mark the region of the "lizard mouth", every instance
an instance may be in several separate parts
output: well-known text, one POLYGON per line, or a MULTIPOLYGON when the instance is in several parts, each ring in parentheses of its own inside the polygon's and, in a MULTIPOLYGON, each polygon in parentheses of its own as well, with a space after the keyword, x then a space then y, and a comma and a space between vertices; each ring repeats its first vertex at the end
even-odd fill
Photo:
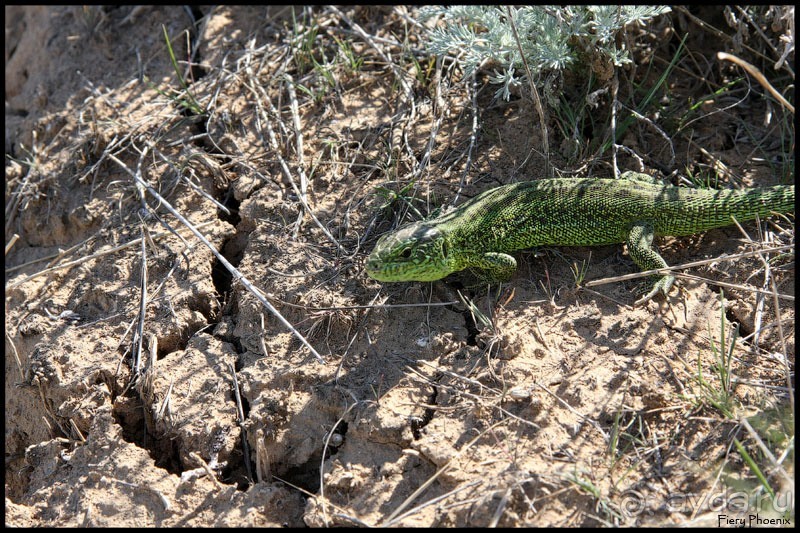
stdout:
POLYGON ((449 273, 431 270, 422 271, 409 267, 408 263, 381 263, 380 267, 376 263, 368 261, 365 267, 366 273, 373 279, 384 282, 401 282, 424 281, 436 281, 444 277, 449 273))
POLYGON ((375 276, 380 274, 382 270, 379 265, 379 261, 375 258, 369 257, 366 262, 365 267, 367 274, 376 279, 375 276))
POLYGON ((399 265, 393 265, 385 263, 379 257, 371 256, 368 257, 365 266, 365 270, 369 277, 378 281, 392 281, 391 272, 398 270, 399 265))

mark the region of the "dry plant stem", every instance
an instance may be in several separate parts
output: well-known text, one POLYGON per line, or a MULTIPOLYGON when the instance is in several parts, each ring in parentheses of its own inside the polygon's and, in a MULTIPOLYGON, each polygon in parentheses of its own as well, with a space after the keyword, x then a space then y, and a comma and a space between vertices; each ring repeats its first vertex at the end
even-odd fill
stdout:
MULTIPOLYGON (((754 288, 749 286, 724 282, 684 273, 677 273, 676 277, 689 280, 698 281, 712 285, 754 293, 760 297, 770 295, 773 293, 767 290, 754 288)), ((777 294, 778 298, 789 301, 794 301, 795 297, 791 295, 777 294)), ((761 321, 760 319, 755 321, 755 327, 757 332, 761 321)), ((757 344, 757 340, 754 340, 754 344, 757 344)))
POLYGON ((398 68, 387 54, 378 46, 373 38, 368 34, 356 23, 348 17, 344 13, 334 6, 327 7, 343 20, 363 39, 375 50, 391 69, 394 75, 402 87, 406 101, 413 102, 413 92, 411 87, 398 68))
MULTIPOLYGON (((761 28, 753 19, 749 13, 740 6, 737 5, 736 8, 744 18, 746 18, 749 23, 762 39, 765 45, 769 47, 776 56, 781 56, 781 53, 773 46, 772 41, 768 36, 766 36, 761 28)), ((774 67, 777 70, 783 66, 782 60, 785 60, 785 57, 781 57, 774 67)), ((795 75, 789 64, 785 65, 791 77, 794 79, 795 75)))
POLYGON ((245 418, 243 410, 239 385, 235 367, 231 362, 229 367, 232 377, 237 410, 237 420, 241 433, 243 457, 245 464, 247 474, 252 483, 254 479, 250 457, 250 450, 247 437, 247 432, 245 424, 245 418))
POLYGON ((599 423, 587 416, 579 412, 570 405, 567 402, 551 391, 545 386, 537 381, 533 383, 543 390, 557 401, 564 407, 575 415, 580 419, 589 424, 601 434, 605 442, 608 443, 610 437, 602 428, 599 423))
MULTIPOLYGON (((141 244, 140 275, 140 285, 139 289, 140 295, 140 305, 137 320, 137 327, 132 340, 132 352, 133 362, 132 366, 133 374, 129 386, 135 382, 140 375, 141 357, 144 333, 144 326, 146 317, 147 297, 147 264, 146 243, 143 235, 140 240, 141 244)), ((143 227, 144 222, 140 220, 143 227)), ((146 230, 142 229, 143 233, 146 230)))
POLYGON ((73 438, 73 440, 80 441, 80 442, 85 444, 86 440, 79 428, 78 429, 77 425, 71 417, 69 420, 70 426, 73 431, 73 433, 77 435, 77 438, 73 438))
POLYGON ((456 487, 456 488, 441 495, 424 502, 417 506, 387 522, 380 525, 383 527, 391 527, 398 523, 405 518, 416 514, 428 507, 432 505, 437 504, 463 491, 480 485, 484 483, 484 479, 479 479, 456 487))
MULTIPOLYGON (((297 156, 297 168, 300 179, 300 192, 303 201, 307 203, 307 197, 308 179, 305 172, 305 164, 302 128, 300 121, 294 81, 290 74, 286 73, 284 74, 290 101, 290 106, 295 132, 295 152, 297 156)), ((301 223, 305 212, 301 211, 298 216, 293 233, 293 238, 297 238, 301 223)))
POLYGON ((199 477, 201 469, 210 478, 217 490, 224 489, 217 479, 216 475, 209 464, 199 456, 200 455, 193 451, 189 453, 189 457, 201 465, 199 468, 182 473, 182 480, 184 476, 190 479, 195 476, 199 477), (185 474, 191 474, 188 476, 185 474))
POLYGON ((653 275, 663 275, 673 271, 714 263, 725 260, 734 260, 761 254, 765 253, 780 252, 794 249, 794 245, 783 245, 777 247, 747 252, 730 256, 720 257, 692 262, 660 269, 656 269, 595 280, 586 282, 584 286, 589 287, 601 285, 614 282, 623 281, 645 277, 653 275))
MULTIPOLYGON (((328 6, 329 9, 347 23, 370 47, 374 49, 391 70, 400 85, 402 89, 402 96, 398 106, 398 111, 392 124, 397 124, 404 121, 408 123, 413 122, 416 111, 413 90, 403 74, 397 66, 392 60, 378 45, 372 37, 357 24, 335 6, 328 6), (408 106, 408 112, 406 117, 402 116, 406 114, 406 106, 408 106)), ((404 127, 401 134, 404 139, 403 143, 411 159, 415 161, 414 150, 410 149, 404 127)), ((392 147, 397 146, 398 142, 395 140, 393 135, 392 147)), ((413 166, 419 169, 419 164, 413 166)))
POLYGON ((741 385, 764 390, 781 392, 782 393, 788 393, 788 388, 784 386, 771 385, 760 382, 754 382, 749 380, 736 378, 731 378, 731 385, 741 385))
MULTIPOLYGON (((446 385, 434 382, 415 368, 409 365, 406 369, 415 375, 424 383, 432 387, 437 387, 451 391, 454 395, 466 397, 478 403, 492 401, 491 399, 446 385)), ((436 366, 430 363, 419 361, 432 368, 436 368, 440 372, 453 378, 473 385, 492 394, 497 398, 502 399, 503 393, 469 378, 436 366)), ((539 425, 514 414, 498 405, 491 405, 505 416, 518 421, 537 430, 542 429, 539 425)))
MULTIPOLYGON (((58 427, 61 432, 61 434, 68 437, 70 433, 60 420, 53 411, 51 404, 47 401, 44 390, 44 385, 39 381, 37 381, 37 389, 44 409, 46 413, 58 427)), ((52 437, 56 437, 54 432, 48 421, 47 417, 43 416, 42 418, 48 428, 49 432, 52 437)))
POLYGON ((332 437, 336 429, 352 409, 360 403, 358 402, 352 402, 340 416, 326 436, 323 448, 322 456, 320 460, 320 479, 319 500, 322 511, 324 523, 326 527, 330 527, 327 508, 327 500, 324 495, 325 479, 325 470, 324 466, 327 452, 332 437))
POLYGON ((131 175, 139 186, 148 191, 166 209, 194 234, 214 255, 232 276, 232 286, 239 281, 249 291, 290 331, 303 343, 320 363, 325 363, 325 359, 316 351, 299 331, 281 315, 279 311, 268 301, 264 295, 221 254, 215 248, 196 227, 187 220, 165 199, 154 189, 135 174, 121 161, 111 154, 110 156, 120 167, 131 175))
POLYGON ((612 167, 614 179, 619 178, 619 171, 617 159, 617 154, 618 146, 616 140, 617 111, 619 107, 618 95, 619 81, 618 74, 615 68, 611 86, 611 93, 612 101, 611 108, 610 127, 612 147, 612 167))
POLYGON ((390 523, 437 479, 441 475, 448 470, 453 463, 460 458, 463 453, 469 449, 480 439, 487 433, 503 424, 507 423, 509 419, 504 419, 493 424, 464 445, 446 464, 441 467, 416 490, 400 505, 387 517, 383 524, 386 525, 390 523))
MULTIPOLYGON (((25 196, 29 187, 29 181, 33 178, 35 173, 32 171, 36 162, 35 158, 33 161, 29 161, 28 171, 24 177, 11 195, 11 200, 6 204, 5 213, 5 227, 10 228, 15 218, 23 199, 25 196)), ((32 151, 34 158, 36 154, 35 145, 32 151)))
MULTIPOLYGON (((264 90, 252 74, 249 64, 247 68, 249 78, 255 83, 251 84, 244 84, 254 93, 257 108, 259 112, 257 116, 263 115, 263 124, 268 133, 270 147, 274 151, 284 175, 289 182, 293 190, 298 197, 301 204, 305 210, 327 238, 334 244, 339 252, 346 253, 343 248, 316 216, 311 209, 297 185, 286 162, 280 153, 280 146, 274 131, 268 118, 264 113, 258 93, 269 105, 271 109, 275 109, 268 96, 264 90)), ((276 109, 273 113, 277 113, 276 109)))
POLYGON ((188 186, 195 192, 211 203, 218 209, 228 215, 230 215, 230 210, 214 198, 194 182, 191 178, 195 176, 194 169, 189 168, 188 172, 192 176, 188 177, 185 173, 174 167, 174 165, 160 150, 156 149, 154 151, 162 161, 174 169, 180 180, 188 186))
POLYGON ((19 355, 15 345, 11 337, 8 332, 7 328, 5 333, 7 345, 11 347, 16 365, 20 374, 20 382, 25 382, 25 373, 24 373, 19 355))
POLYGON ((271 474, 269 464, 269 459, 264 442, 265 437, 263 429, 260 428, 255 431, 256 451, 256 482, 260 483, 271 478, 271 474))
POLYGON ((296 304, 284 301, 276 297, 271 293, 266 293, 266 297, 281 304, 286 306, 309 311, 336 311, 358 309, 365 309, 380 308, 384 309, 397 308, 424 307, 439 307, 455 305, 463 302, 460 301, 433 302, 419 303, 395 304, 381 304, 375 305, 371 304, 343 306, 319 307, 309 306, 296 304))
MULTIPOLYGON (((16 234, 13 234, 9 242, 6 244, 5 249, 5 255, 8 255, 8 253, 19 238, 19 235, 15 233, 16 234)), ((8 272, 8 270, 5 271, 8 272)))
POLYGON ((467 86, 470 93, 472 116, 472 124, 470 133, 469 146, 467 152, 467 158, 461 178, 458 189, 451 202, 451 205, 455 205, 466 183, 466 179, 468 174, 471 169, 474 149, 477 141, 478 123, 477 94, 477 79, 473 71, 471 78, 471 83, 467 86))
POLYGON ((141 357, 144 338, 144 327, 146 318, 147 298, 147 262, 146 245, 147 229, 142 216, 147 210, 144 188, 139 182, 141 178, 141 164, 149 150, 149 146, 145 146, 139 157, 135 174, 131 173, 135 180, 136 192, 139 197, 141 208, 138 213, 141 236, 141 244, 139 302, 139 310, 137 318, 137 326, 131 342, 131 352, 132 362, 131 367, 132 375, 126 390, 137 382, 141 376, 141 357))
POLYGON ((46 269, 53 267, 65 257, 72 254, 75 251, 79 249, 88 243, 92 239, 90 238, 84 240, 65 250, 59 250, 59 253, 52 256, 52 260, 46 265, 46 269))
POLYGON ((524 65, 528 78, 532 96, 539 119, 541 131, 542 149, 544 159, 545 173, 545 177, 549 178, 553 178, 553 170, 550 164, 549 157, 549 142, 548 131, 540 96, 533 80, 532 74, 522 48, 510 6, 506 6, 509 17, 509 22, 524 65))
MULTIPOLYGON (((357 338, 360 332, 366 323, 374 307, 381 307, 374 305, 376 300, 381 296, 381 290, 379 290, 368 305, 366 306, 366 310, 360 322, 342 355, 333 380, 338 383, 339 377, 342 370, 350 349, 357 338)), ((386 299, 383 300, 385 303, 386 299)))
MULTIPOLYGON (((328 505, 342 512, 335 514, 336 517, 343 518, 348 521, 363 527, 373 527, 371 525, 344 513, 344 509, 329 501, 328 500, 328 505)), ((304 494, 309 498, 319 501, 319 495, 310 492, 306 489, 281 478, 277 476, 273 476, 273 479, 285 484, 289 487, 304 494)))
POLYGON ((747 431, 754 440, 759 448, 769 460, 773 467, 784 479, 788 483, 791 485, 795 482, 787 473, 785 469, 778 463, 774 455, 765 445, 762 439, 745 417, 741 417, 739 422, 747 431))
MULTIPOLYGON (((113 478, 100 475, 99 480, 100 482, 109 483, 116 483, 124 487, 146 491, 150 491, 158 496, 164 507, 164 511, 169 511, 171 506, 169 501, 165 495, 158 490, 147 485, 131 483, 113 478)), ((93 473, 93 476, 97 476, 97 473, 93 473)))
POLYGON ((265 318, 263 313, 259 313, 260 323, 260 333, 258 337, 260 346, 265 357, 269 357, 269 351, 266 345, 265 339, 267 335, 266 332, 265 318))
MULTIPOLYGON (((756 304, 754 324, 753 341, 754 346, 758 348, 762 329, 764 308, 767 294, 772 294, 768 291, 771 278, 771 269, 770 264, 763 256, 759 255, 758 257, 764 269, 764 277, 761 289, 756 295, 756 304)), ((738 228, 748 242, 752 242, 752 240, 738 221, 735 221, 738 228)), ((757 229, 759 233, 759 242, 765 242, 764 236, 761 230, 761 225, 759 220, 757 220, 757 229)))
MULTIPOLYGON (((747 90, 743 96, 737 101, 701 115, 683 124, 677 129, 676 133, 688 130, 691 125, 698 121, 705 120, 714 115, 722 113, 737 107, 747 100, 750 95, 751 89, 751 84, 748 77, 747 90)), ((698 148, 708 157, 713 159, 713 156, 703 147, 699 145, 690 137, 686 139, 692 146, 698 148)))
MULTIPOLYGON (((345 510, 328 501, 328 505, 342 512, 332 513, 331 518, 338 519, 327 527, 357 527, 366 529, 375 527, 373 524, 367 523, 352 515, 344 512, 345 510)), ((311 499, 315 507, 322 507, 319 503, 319 497, 315 494, 281 479, 276 476, 275 479, 285 484, 295 490, 308 496, 308 499, 311 499)))
POLYGON ((505 491, 493 515, 488 528, 496 528, 508 502, 510 496, 512 491, 512 487, 508 487, 505 491))
POLYGON ((775 312, 779 338, 780 338, 783 357, 780 358, 784 367, 784 374, 787 386, 789 398, 789 404, 792 411, 792 419, 795 419, 795 406, 794 389, 792 381, 793 373, 789 365, 787 355, 787 348, 780 315, 780 308, 778 304, 778 294, 774 279, 771 280, 772 288, 773 305, 775 312))
POLYGON ((777 100, 794 115, 796 109, 773 87, 762 73, 753 65, 733 55, 723 52, 718 52, 717 55, 718 59, 731 61, 745 70, 752 76, 777 100))
MULTIPOLYGON (((644 116, 633 109, 625 106, 627 110, 637 119, 642 121, 649 125, 657 133, 662 137, 670 148, 670 160, 665 167, 672 168, 675 166, 675 158, 676 158, 673 141, 661 128, 650 119, 644 116)), ((624 149, 630 153, 633 152, 628 148, 614 143, 615 147, 624 149)), ((643 168, 640 157, 635 156, 640 162, 640 166, 643 168)), ((620 107, 624 106, 618 102, 617 103, 620 107)), ((615 172, 616 170, 616 164, 615 166, 615 172)))
POLYGON ((616 145, 617 149, 621 150, 636 160, 637 164, 637 170, 641 173, 646 173, 646 168, 643 160, 641 156, 630 148, 624 145, 616 145))
MULTIPOLYGON (((680 6, 672 6, 676 11, 682 13, 694 23, 704 30, 709 32, 721 40, 728 42, 732 42, 734 38, 722 31, 708 24, 704 21, 690 12, 686 7, 680 6)), ((741 46, 756 56, 759 57, 765 61, 770 61, 770 59, 762 53, 746 44, 742 43, 741 46)))
MULTIPOLYGON (((55 271, 76 266, 85 262, 114 253, 126 248, 137 245, 141 242, 142 236, 126 243, 68 262, 53 266, 37 272, 21 280, 9 284, 7 288, 12 288, 31 280, 39 276, 55 271)), ((5 270, 6 274, 26 267, 35 263, 61 257, 64 254, 54 254, 49 256, 43 257, 5 270)), ((149 239, 158 239, 173 234, 170 232, 163 232, 155 235, 151 235, 149 239)), ((198 229, 208 226, 215 223, 215 221, 208 221, 197 225, 198 229)))
MULTIPOLYGON (((149 406, 155 404, 154 383, 158 344, 158 337, 152 334, 149 336, 148 351, 149 355, 147 365, 140 380, 135 387, 144 405, 149 406)), ((159 419, 155 418, 151 409, 145 409, 145 416, 153 416, 153 421, 157 423, 159 419)))
POLYGON ((167 392, 160 406, 156 413, 156 419, 162 419, 167 415, 172 416, 171 405, 171 397, 172 391, 174 387, 174 376, 170 381, 167 392))
MULTIPOLYGON (((430 129, 428 142, 424 153, 415 170, 410 179, 413 181, 417 180, 424 169, 428 167, 437 136, 439 132, 445 113, 445 107, 435 106, 439 113, 434 118, 433 123, 430 129)), ((441 93, 441 76, 438 74, 437 79, 434 102, 442 102, 441 93)))

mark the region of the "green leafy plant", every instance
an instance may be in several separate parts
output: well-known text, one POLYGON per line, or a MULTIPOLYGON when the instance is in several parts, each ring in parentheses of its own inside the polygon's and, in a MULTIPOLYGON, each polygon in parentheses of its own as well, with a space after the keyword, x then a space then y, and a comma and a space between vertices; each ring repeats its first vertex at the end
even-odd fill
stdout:
POLYGON ((589 264, 591 260, 591 252, 588 260, 581 262, 581 265, 579 267, 577 262, 573 262, 570 268, 573 274, 576 288, 578 288, 582 286, 585 280, 585 277, 588 270, 589 264))
POLYGON ((197 100, 192 93, 182 75, 165 26, 162 24, 162 29, 169 56, 174 70, 178 78, 180 84, 186 95, 174 97, 179 106, 188 110, 194 115, 199 116, 207 114, 207 112, 201 104, 197 100))
POLYGON ((731 338, 726 342, 726 333, 728 326, 725 314, 724 293, 720 291, 720 336, 719 345, 715 342, 709 324, 709 337, 710 349, 714 357, 714 363, 711 368, 712 374, 716 379, 709 379, 704 375, 699 354, 698 356, 696 381, 700 386, 704 403, 714 407, 727 418, 735 420, 739 405, 734 395, 734 382, 732 378, 731 366, 733 359, 733 354, 738 336, 738 325, 734 328, 731 338))
MULTIPOLYGON (((528 82, 523 55, 536 84, 545 85, 548 75, 557 75, 569 66, 599 56, 614 66, 620 66, 630 62, 628 51, 617 44, 617 34, 627 25, 636 21, 644 21, 671 10, 666 6, 534 6, 514 7, 477 6, 434 6, 423 8, 420 14, 422 21, 440 15, 444 24, 431 30, 427 44, 429 51, 437 55, 456 53, 455 58, 464 68, 466 76, 471 76, 479 67, 492 68, 495 72, 490 81, 501 86, 495 96, 506 99, 510 98, 510 88, 528 82)), ((556 105, 558 94, 551 94, 551 102, 556 105)))

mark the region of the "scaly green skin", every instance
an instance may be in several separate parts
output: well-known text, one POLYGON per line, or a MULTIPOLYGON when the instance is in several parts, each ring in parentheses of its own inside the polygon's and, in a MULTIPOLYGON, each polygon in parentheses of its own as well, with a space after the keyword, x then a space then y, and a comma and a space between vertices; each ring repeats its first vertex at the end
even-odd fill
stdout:
MULTIPOLYGON (((768 216, 771 212, 788 213, 794 211, 794 185, 738 190, 697 190, 661 184, 648 175, 628 172, 620 180, 602 179, 549 179, 505 185, 486 191, 455 209, 434 219, 412 223, 382 237, 367 260, 366 269, 369 276, 380 281, 433 281, 467 268, 476 269, 483 278, 506 282, 516 269, 516 261, 508 252, 541 245, 570 246, 591 246, 625 243, 634 262, 644 271, 668 266, 652 245, 653 236, 683 236, 733 224, 733 218, 740 222, 768 216)), ((666 294, 674 281, 673 276, 662 276, 642 302, 660 290, 666 294)))

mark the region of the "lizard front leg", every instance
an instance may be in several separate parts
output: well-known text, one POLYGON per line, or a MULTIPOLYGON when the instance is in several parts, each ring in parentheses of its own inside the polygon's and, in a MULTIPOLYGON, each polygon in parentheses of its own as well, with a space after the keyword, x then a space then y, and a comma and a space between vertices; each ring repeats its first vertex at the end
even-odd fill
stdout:
POLYGON ((486 252, 471 262, 470 266, 474 269, 480 269, 474 271, 476 275, 484 281, 505 282, 510 280, 517 267, 517 263, 514 257, 508 254, 493 252, 486 252))

